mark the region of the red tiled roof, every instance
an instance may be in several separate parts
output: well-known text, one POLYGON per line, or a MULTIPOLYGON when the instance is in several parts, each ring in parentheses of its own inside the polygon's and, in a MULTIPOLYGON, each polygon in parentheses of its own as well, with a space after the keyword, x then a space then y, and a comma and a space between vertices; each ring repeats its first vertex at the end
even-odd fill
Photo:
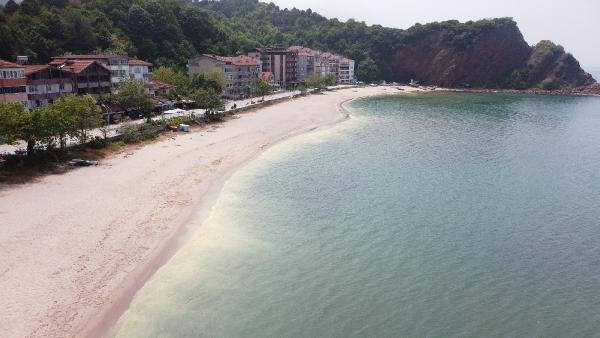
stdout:
POLYGON ((51 66, 49 65, 26 65, 25 68, 25 75, 27 76, 42 70, 46 69, 51 66))
POLYGON ((142 60, 136 59, 130 59, 128 62, 129 65, 143 66, 147 66, 149 67, 153 65, 153 64, 142 60))
POLYGON ((157 80, 153 80, 151 83, 151 86, 153 90, 170 89, 176 88, 174 87, 176 86, 169 84, 165 83, 157 80))
POLYGON ((57 68, 66 71, 77 74, 81 72, 87 68, 92 64, 95 63, 99 66, 106 69, 108 72, 108 69, 100 63, 94 60, 70 60, 69 62, 65 62, 59 65, 57 65, 57 68))
POLYGON ((219 56, 208 54, 204 54, 202 55, 223 62, 230 63, 237 66, 257 66, 261 64, 260 60, 244 55, 236 56, 230 57, 232 56, 219 56))
POLYGON ((11 62, 10 62, 0 59, 0 68, 23 68, 25 67, 11 62))
POLYGON ((262 79, 266 81, 269 81, 272 75, 272 73, 270 72, 263 72, 261 75, 262 79))
POLYGON ((85 54, 81 55, 64 55, 60 56, 52 57, 53 60, 58 59, 63 59, 61 60, 70 59, 85 59, 94 60, 98 59, 117 58, 129 58, 125 55, 107 54, 85 54))

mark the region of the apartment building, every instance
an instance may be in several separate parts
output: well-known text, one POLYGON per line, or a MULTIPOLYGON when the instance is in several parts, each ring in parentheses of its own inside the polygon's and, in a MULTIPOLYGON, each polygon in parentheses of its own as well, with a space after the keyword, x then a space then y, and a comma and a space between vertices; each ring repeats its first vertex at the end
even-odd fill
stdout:
POLYGON ((27 102, 26 83, 25 70, 24 66, 20 65, 0 59, 0 102, 7 103, 20 103, 26 106, 27 102))
POLYGON ((59 69, 49 65, 26 65, 25 72, 27 88, 27 101, 26 108, 31 110, 40 107, 45 107, 57 100, 61 95, 73 92, 73 74, 64 70, 59 69))
POLYGON ((355 61, 347 58, 342 57, 339 61, 338 69, 337 80, 339 84, 351 84, 355 82, 355 75, 354 71, 355 65, 355 61))
POLYGON ((260 60, 262 69, 265 72, 270 72, 273 76, 274 84, 282 88, 286 88, 288 80, 292 78, 292 75, 288 76, 288 67, 291 67, 290 71, 293 72, 293 68, 294 61, 292 60, 288 61, 288 52, 287 48, 275 47, 256 47, 247 53, 249 57, 260 60))
POLYGON ((262 74, 262 68, 260 59, 244 55, 226 57, 207 54, 204 54, 188 60, 188 72, 191 77, 194 74, 202 74, 215 69, 219 70, 224 76, 226 80, 226 87, 224 91, 224 96, 231 98, 238 98, 252 95, 251 88, 252 79, 261 78, 262 74))
POLYGON ((339 84, 351 84, 355 82, 354 66, 355 64, 354 60, 342 56, 327 52, 323 52, 300 46, 290 46, 287 51, 295 53, 293 60, 295 60, 295 82, 304 83, 308 77, 314 74, 322 75, 331 74, 335 74, 339 84))

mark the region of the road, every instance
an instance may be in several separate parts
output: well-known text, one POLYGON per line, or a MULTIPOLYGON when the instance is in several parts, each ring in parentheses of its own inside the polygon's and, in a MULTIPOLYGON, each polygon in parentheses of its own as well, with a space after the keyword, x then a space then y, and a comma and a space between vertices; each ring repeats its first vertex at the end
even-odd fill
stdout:
MULTIPOLYGON (((237 108, 246 107, 257 103, 257 100, 264 98, 262 97, 256 97, 251 99, 235 100, 227 100, 225 104, 226 111, 230 111, 235 103, 237 108)), ((203 109, 193 109, 191 110, 185 110, 178 113, 164 114, 153 117, 153 120, 168 119, 191 114, 204 114, 205 110, 203 109)), ((112 137, 118 135, 118 131, 127 123, 140 124, 144 123, 146 119, 139 119, 117 124, 109 125, 106 131, 107 137, 112 137)), ((24 151, 26 147, 26 143, 22 141, 12 145, 0 145, 0 154, 12 154, 16 151, 24 151)), ((264 96, 265 101, 271 101, 295 95, 300 93, 300 91, 283 91, 264 96)), ((90 134, 92 138, 95 136, 104 137, 104 128, 99 128, 91 131, 90 134)), ((67 139, 67 146, 77 144, 79 140, 75 139, 67 139)))

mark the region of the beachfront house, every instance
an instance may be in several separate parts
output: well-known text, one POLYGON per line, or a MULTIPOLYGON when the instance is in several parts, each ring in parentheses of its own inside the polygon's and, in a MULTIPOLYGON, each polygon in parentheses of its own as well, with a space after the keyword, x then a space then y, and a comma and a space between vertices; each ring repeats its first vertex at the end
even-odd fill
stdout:
POLYGON ((71 60, 69 59, 56 66, 57 69, 70 73, 73 83, 73 93, 80 95, 89 94, 100 100, 110 94, 112 85, 111 82, 111 71, 99 62, 94 60, 71 60))
POLYGON ((220 56, 204 54, 188 60, 188 71, 189 75, 200 74, 206 73, 215 69, 222 73, 226 80, 226 86, 223 95, 228 98, 237 98, 246 97, 251 95, 251 84, 253 79, 260 78, 262 73, 261 61, 259 59, 244 55, 236 56, 220 56))
POLYGON ((40 107, 45 107, 57 100, 61 95, 73 92, 73 74, 69 72, 59 69, 49 65, 26 65, 25 72, 27 87, 27 101, 26 108, 30 110, 40 107))
POLYGON ((65 55, 53 57, 50 63, 51 65, 58 66, 63 64, 68 61, 73 61, 83 63, 83 62, 96 61, 110 71, 110 79, 111 87, 114 88, 118 87, 120 81, 130 78, 129 57, 126 55, 104 54, 88 54, 84 55, 65 55))

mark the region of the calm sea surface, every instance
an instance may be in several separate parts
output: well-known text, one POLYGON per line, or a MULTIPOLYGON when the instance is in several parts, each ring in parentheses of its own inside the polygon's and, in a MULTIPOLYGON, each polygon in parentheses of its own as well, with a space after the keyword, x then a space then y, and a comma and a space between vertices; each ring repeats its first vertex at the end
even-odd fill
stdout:
POLYGON ((122 318, 118 337, 600 337, 600 98, 535 96, 492 94, 423 94, 363 99, 348 104, 354 118, 330 129, 300 136, 272 148, 241 170, 227 184, 211 216, 167 265, 163 267, 137 295, 128 313, 122 318))

